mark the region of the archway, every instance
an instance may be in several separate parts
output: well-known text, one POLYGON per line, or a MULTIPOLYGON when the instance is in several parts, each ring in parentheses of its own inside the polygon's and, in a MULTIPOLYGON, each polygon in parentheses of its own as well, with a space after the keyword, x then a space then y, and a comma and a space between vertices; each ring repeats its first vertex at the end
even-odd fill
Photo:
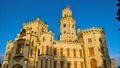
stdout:
POLYGON ((95 59, 91 59, 90 63, 91 67, 92 68, 97 68, 97 61, 95 59))
POLYGON ((22 65, 18 64, 17 64, 12 67, 13 68, 23 68, 22 65))

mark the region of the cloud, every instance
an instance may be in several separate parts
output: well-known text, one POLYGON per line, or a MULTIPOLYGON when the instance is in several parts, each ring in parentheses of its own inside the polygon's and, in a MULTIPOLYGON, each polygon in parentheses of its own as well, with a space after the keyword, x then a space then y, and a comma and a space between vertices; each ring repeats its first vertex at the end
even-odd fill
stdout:
POLYGON ((4 56, 0 54, 0 65, 2 63, 3 59, 4 56))
POLYGON ((112 58, 114 58, 116 62, 116 66, 120 66, 120 54, 119 53, 117 54, 112 56, 112 58))

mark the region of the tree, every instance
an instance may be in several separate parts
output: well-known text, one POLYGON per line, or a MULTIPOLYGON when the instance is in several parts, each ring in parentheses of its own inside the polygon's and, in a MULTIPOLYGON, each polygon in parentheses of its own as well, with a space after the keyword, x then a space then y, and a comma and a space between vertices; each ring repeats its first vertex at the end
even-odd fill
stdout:
MULTIPOLYGON (((116 19, 119 21, 120 21, 120 0, 117 1, 119 2, 115 5, 118 6, 118 10, 116 19)), ((120 31, 120 27, 118 30, 120 31)))

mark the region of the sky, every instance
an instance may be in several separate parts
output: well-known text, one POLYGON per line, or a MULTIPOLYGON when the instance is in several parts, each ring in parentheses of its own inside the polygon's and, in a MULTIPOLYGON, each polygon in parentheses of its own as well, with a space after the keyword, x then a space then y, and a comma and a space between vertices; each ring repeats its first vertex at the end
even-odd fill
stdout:
POLYGON ((0 0, 0 57, 4 55, 6 47, 6 44, 7 40, 14 40, 14 38, 20 31, 20 30, 22 27, 23 22, 27 22, 31 20, 33 20, 38 17, 40 17, 43 21, 47 22, 49 26, 49 30, 53 30, 55 34, 55 40, 57 40, 59 35, 59 19, 60 19, 62 15, 61 13, 62 9, 66 7, 66 5, 69 5, 71 7, 73 15, 76 21, 76 28, 79 26, 81 30, 84 29, 92 27, 100 27, 105 29, 107 45, 109 52, 109 54, 111 58, 115 58, 117 66, 118 65, 120 65, 120 31, 118 31, 118 28, 120 28, 120 22, 119 22, 115 19, 116 17, 116 13, 118 8, 116 6, 117 0, 0 0))

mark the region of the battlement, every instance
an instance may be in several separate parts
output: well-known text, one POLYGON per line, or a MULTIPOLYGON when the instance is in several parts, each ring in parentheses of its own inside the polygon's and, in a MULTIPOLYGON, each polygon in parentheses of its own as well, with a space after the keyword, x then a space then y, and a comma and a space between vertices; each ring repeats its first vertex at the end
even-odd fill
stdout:
POLYGON ((91 28, 89 28, 82 30, 82 33, 85 34, 98 33, 104 33, 104 29, 103 28, 93 27, 91 28))
POLYGON ((45 25, 49 25, 47 23, 42 21, 40 18, 40 17, 35 18, 37 19, 31 20, 29 22, 25 22, 24 21, 23 26, 27 26, 33 24, 37 22, 45 25))
POLYGON ((7 43, 13 43, 13 40, 8 40, 7 43))
POLYGON ((76 23, 75 19, 71 16, 67 16, 69 17, 63 17, 59 20, 60 22, 60 24, 64 22, 65 21, 71 20, 72 23, 73 21, 74 25, 76 23))

